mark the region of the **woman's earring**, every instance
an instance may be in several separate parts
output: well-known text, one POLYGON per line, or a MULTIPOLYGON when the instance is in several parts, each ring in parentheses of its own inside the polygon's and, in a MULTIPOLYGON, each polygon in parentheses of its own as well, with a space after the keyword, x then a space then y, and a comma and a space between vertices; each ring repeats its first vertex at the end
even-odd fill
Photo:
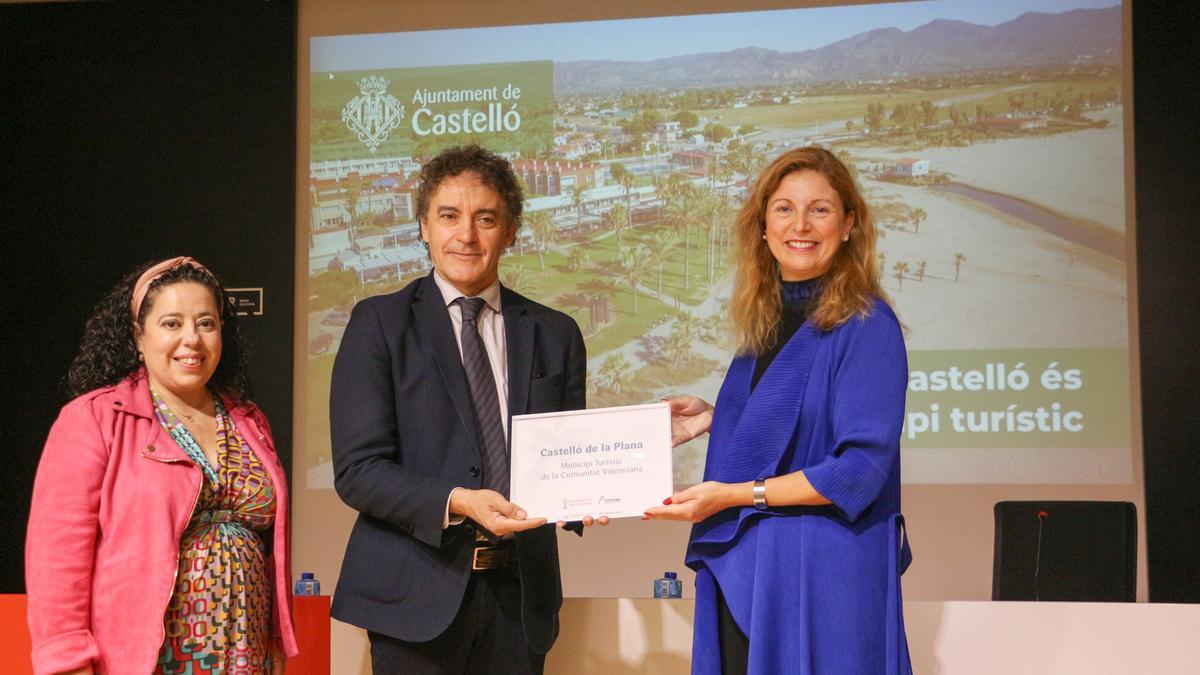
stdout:
POLYGON ((762 234, 762 239, 765 241, 767 238, 765 233, 762 234))
POLYGON ((138 360, 139 362, 143 362, 144 360, 144 354, 140 352, 138 354, 138 360))

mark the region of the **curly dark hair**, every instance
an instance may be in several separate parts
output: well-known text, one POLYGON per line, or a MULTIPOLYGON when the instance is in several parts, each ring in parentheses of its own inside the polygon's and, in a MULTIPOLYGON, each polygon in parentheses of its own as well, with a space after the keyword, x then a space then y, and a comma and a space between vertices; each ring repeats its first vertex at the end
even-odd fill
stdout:
POLYGON ((416 194, 416 211, 421 222, 426 220, 430 200, 443 181, 471 171, 479 176, 483 184, 495 190, 504 202, 509 226, 515 230, 520 227, 524 201, 522 190, 510 163, 502 157, 478 145, 448 147, 422 166, 419 185, 416 194))
MULTIPOLYGON (((115 384, 140 368, 130 305, 133 288, 141 274, 155 263, 151 262, 142 265, 127 275, 103 297, 87 320, 79 351, 70 366, 66 378, 66 390, 72 398, 97 388, 115 384)), ((139 310, 137 324, 144 327, 145 319, 160 289, 176 283, 187 282, 198 283, 208 288, 220 307, 222 350, 221 359, 208 384, 209 388, 239 402, 250 401, 251 389, 247 373, 247 357, 241 338, 236 314, 219 279, 210 272, 188 265, 181 265, 164 273, 151 284, 139 310)))

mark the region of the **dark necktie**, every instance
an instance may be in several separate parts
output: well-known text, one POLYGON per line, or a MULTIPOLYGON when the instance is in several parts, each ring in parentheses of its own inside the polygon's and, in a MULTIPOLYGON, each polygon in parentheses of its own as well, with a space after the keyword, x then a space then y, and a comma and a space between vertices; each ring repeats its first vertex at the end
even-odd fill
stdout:
POLYGON ((486 302, 481 298, 460 297, 454 301, 460 306, 462 314, 461 340, 464 366, 476 415, 483 447, 483 486, 509 497, 509 469, 505 435, 493 372, 483 340, 478 329, 477 318, 486 302))

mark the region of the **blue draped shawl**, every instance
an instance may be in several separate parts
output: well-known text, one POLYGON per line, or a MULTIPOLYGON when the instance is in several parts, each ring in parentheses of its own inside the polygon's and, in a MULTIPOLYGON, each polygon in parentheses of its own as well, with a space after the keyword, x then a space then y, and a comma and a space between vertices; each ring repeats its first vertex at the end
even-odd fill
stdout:
POLYGON ((878 300, 871 312, 824 333, 808 322, 787 342, 751 392, 755 356, 737 356, 731 364, 717 399, 704 478, 725 482, 741 482, 803 470, 814 488, 833 503, 828 506, 726 509, 693 527, 685 562, 698 573, 692 673, 720 673, 716 595, 718 584, 736 622, 750 638, 750 673, 841 674, 911 674, 904 632, 899 578, 910 559, 900 511, 899 448, 907 383, 907 363, 901 328, 890 307, 878 300))

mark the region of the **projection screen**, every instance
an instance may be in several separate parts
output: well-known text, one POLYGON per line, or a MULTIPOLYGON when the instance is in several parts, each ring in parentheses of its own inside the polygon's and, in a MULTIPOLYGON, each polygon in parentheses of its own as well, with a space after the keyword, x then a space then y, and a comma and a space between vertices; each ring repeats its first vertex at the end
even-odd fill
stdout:
MULTIPOLYGON (((984 598, 990 589, 991 505, 1001 499, 1123 499, 1142 503, 1135 388, 1132 206, 1127 7, 1112 2, 1029 0, 1001 3, 949 0, 816 7, 552 23, 527 10, 523 25, 414 31, 397 15, 394 32, 380 32, 380 22, 343 18, 329 34, 318 24, 302 25, 309 57, 301 66, 301 208, 298 220, 298 419, 294 474, 297 513, 323 525, 297 538, 296 556, 333 583, 352 515, 334 495, 327 412, 329 373, 351 306, 363 297, 396 291, 430 270, 413 203, 420 164, 448 145, 477 142, 510 158, 526 192, 525 217, 516 243, 501 261, 502 283, 574 316, 588 344, 588 407, 643 403, 677 392, 713 399, 733 352, 728 327, 732 223, 758 170, 788 148, 816 144, 834 150, 852 168, 876 216, 882 286, 906 328, 910 376, 902 454, 904 500, 917 561, 904 581, 909 599, 984 598)), ((623 521, 582 538, 560 537, 566 595, 647 595, 661 569, 680 569, 687 528, 678 524, 623 521)), ((700 481, 706 448, 702 438, 674 451, 675 485, 700 481)))

